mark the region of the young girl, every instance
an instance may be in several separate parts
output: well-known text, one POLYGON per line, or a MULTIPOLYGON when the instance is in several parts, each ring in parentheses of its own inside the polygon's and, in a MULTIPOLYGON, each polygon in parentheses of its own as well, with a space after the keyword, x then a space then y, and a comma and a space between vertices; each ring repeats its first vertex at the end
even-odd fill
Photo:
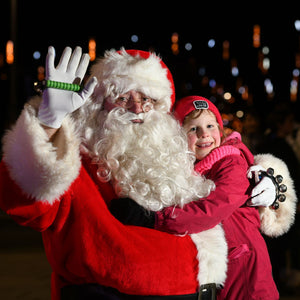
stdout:
POLYGON ((224 288, 219 291, 218 299, 279 299, 279 295, 272 276, 272 269, 266 244, 260 232, 260 218, 258 209, 245 205, 251 190, 249 181, 245 175, 249 166, 253 164, 253 155, 242 142, 238 133, 225 137, 223 133, 223 125, 221 116, 217 108, 208 100, 202 97, 194 96, 189 96, 180 100, 175 107, 175 116, 182 125, 187 134, 189 147, 195 154, 197 160, 195 166, 197 172, 214 181, 216 188, 204 201, 193 201, 183 207, 170 207, 156 213, 155 229, 175 234, 191 234, 210 229, 220 222, 223 226, 228 246, 228 266, 227 277, 224 288))
MULTIPOLYGON (((270 207, 277 195, 267 192, 268 188, 262 186, 264 178, 253 188, 246 175, 254 162, 253 156, 247 147, 241 142, 241 136, 237 133, 233 133, 226 138, 223 132, 223 124, 221 116, 217 108, 207 99, 197 96, 190 96, 179 100, 176 104, 174 113, 180 124, 186 132, 190 150, 194 152, 196 157, 195 170, 200 174, 213 181, 217 187, 206 197, 181 206, 171 206, 155 212, 149 211, 140 203, 138 204, 129 198, 115 199, 111 202, 110 210, 115 217, 122 222, 129 225, 144 226, 177 235, 189 234, 191 236, 209 231, 221 223, 225 233, 228 251, 228 257, 227 276, 223 289, 217 289, 217 299, 266 299, 272 300, 280 298, 272 276, 272 269, 267 248, 261 232, 271 237, 277 237, 287 232, 294 221, 297 200, 292 179, 284 162, 268 154, 260 154, 255 156, 255 164, 267 167, 272 166, 278 172, 283 175, 284 183, 288 186, 285 203, 280 204, 277 210, 270 207), (254 198, 250 197, 254 195, 259 195, 254 198), (257 207, 251 207, 247 205, 254 205, 257 207), (261 197, 260 201, 256 200, 261 197)), ((218 241, 217 236, 202 239, 203 246, 210 248, 209 243, 218 241)), ((223 267, 219 264, 216 269, 205 269, 209 274, 218 272, 223 267)), ((199 247, 199 261, 207 258, 199 247)), ((211 248, 212 253, 219 249, 219 245, 211 248)), ((200 273, 205 272, 200 267, 200 273)), ((209 288, 213 291, 213 287, 209 288)))

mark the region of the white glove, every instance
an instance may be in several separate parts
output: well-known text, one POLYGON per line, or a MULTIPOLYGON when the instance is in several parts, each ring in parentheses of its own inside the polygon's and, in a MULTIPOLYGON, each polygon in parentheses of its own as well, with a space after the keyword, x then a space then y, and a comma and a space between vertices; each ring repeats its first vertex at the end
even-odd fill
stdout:
MULTIPOLYGON (((65 116, 69 113, 71 113, 80 107, 93 92, 95 87, 97 84, 97 79, 94 77, 87 82, 82 91, 78 93, 76 92, 52 88, 46 88, 43 93, 43 99, 39 109, 38 118, 40 122, 52 128, 60 128, 60 127, 65 116)), ((66 47, 56 68, 54 67, 55 50, 51 45, 48 49, 48 53, 46 59, 46 79, 60 82, 80 84, 86 72, 90 58, 88 54, 82 54, 82 51, 80 47, 76 47, 73 53, 71 47, 66 47)))
POLYGON ((251 194, 251 198, 247 201, 247 205, 250 206, 262 206, 267 207, 273 204, 275 200, 276 196, 276 190, 275 186, 273 182, 269 177, 265 176, 263 177, 261 181, 259 181, 259 172, 261 171, 265 171, 265 170, 262 166, 258 165, 253 165, 255 166, 250 167, 247 173, 247 178, 252 179, 254 175, 255 183, 258 183, 257 184, 252 190, 251 194))

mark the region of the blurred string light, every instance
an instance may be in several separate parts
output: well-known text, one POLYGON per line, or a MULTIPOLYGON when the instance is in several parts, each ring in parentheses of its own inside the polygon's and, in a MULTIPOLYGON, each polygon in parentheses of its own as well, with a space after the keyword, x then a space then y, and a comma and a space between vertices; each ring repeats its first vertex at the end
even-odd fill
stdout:
POLYGON ((208 46, 209 48, 213 48, 215 45, 215 40, 214 39, 210 39, 208 42, 208 46))
POLYGON ((132 35, 131 37, 131 41, 135 43, 137 43, 139 39, 137 35, 132 35))
POLYGON ((42 54, 38 51, 35 51, 33 54, 33 58, 36 60, 40 59, 41 55, 42 54))
POLYGON ((89 39, 88 47, 89 51, 90 60, 93 61, 96 59, 96 43, 95 39, 91 38, 92 39, 89 39))
POLYGON ((185 48, 187 51, 191 51, 192 49, 192 44, 191 43, 187 43, 185 44, 185 48))
POLYGON ((264 81, 265 90, 267 94, 268 98, 272 98, 274 94, 273 84, 272 83, 270 79, 268 78, 267 77, 264 81))
POLYGON ((270 67, 270 59, 266 57, 263 59, 263 69, 267 71, 270 67))
POLYGON ((298 80, 294 79, 292 79, 290 85, 290 99, 293 103, 294 102, 297 100, 298 86, 298 80))
POLYGON ((300 72, 299 69, 294 69, 292 73, 294 77, 299 77, 300 72))
POLYGON ((290 100, 293 102, 297 101, 298 88, 299 84, 299 73, 300 75, 299 69, 294 69, 292 73, 293 75, 293 79, 291 80, 290 87, 290 100))
POLYGON ((230 100, 232 96, 230 92, 225 92, 223 96, 225 100, 229 101, 230 100))
POLYGON ((261 32, 260 27, 259 25, 254 25, 253 30, 253 47, 258 48, 260 47, 260 36, 261 32))
POLYGON ((179 53, 179 47, 178 43, 179 41, 179 37, 178 33, 174 32, 171 37, 171 44, 172 42, 171 47, 172 52, 174 55, 178 55, 179 53))
POLYGON ((265 46, 262 48, 262 52, 264 55, 268 55, 270 51, 269 48, 270 47, 265 46))
POLYGON ((237 66, 233 66, 231 69, 231 74, 235 77, 237 77, 239 74, 239 70, 237 66))
MULTIPOLYGON (((3 53, 0 53, 0 67, 1 69, 4 65, 4 57, 3 53)), ((0 75, 1 77, 0 79, 2 79, 2 76, 1 75, 3 74, 0 75)))
POLYGON ((198 73, 200 76, 204 76, 206 73, 206 68, 204 67, 200 67, 198 71, 198 73))
POLYGON ((242 110, 238 110, 236 113, 236 115, 238 118, 242 118, 244 116, 244 112, 242 110))
POLYGON ((294 25, 296 30, 299 31, 300 31, 300 20, 295 20, 294 25))
POLYGON ((40 82, 41 81, 45 79, 45 68, 43 66, 39 66, 37 69, 37 78, 40 82))
POLYGON ((237 77, 239 74, 239 70, 237 65, 237 61, 236 59, 232 59, 231 62, 231 72, 232 76, 237 77))
POLYGON ((265 46, 258 52, 258 67, 261 71, 263 74, 267 74, 270 67, 270 60, 267 56, 269 53, 270 52, 269 47, 265 46))
POLYGON ((6 62, 9 64, 13 64, 14 60, 14 45, 13 41, 9 40, 8 42, 7 40, 6 49, 6 62))
POLYGON ((223 60, 228 60, 230 55, 229 52, 229 50, 230 44, 228 40, 225 40, 223 43, 223 47, 222 56, 223 60))
POLYGON ((296 53, 295 58, 295 64, 296 68, 300 69, 300 53, 296 53))
POLYGON ((216 81, 214 79, 210 79, 209 81, 209 85, 212 89, 213 88, 216 86, 216 81))

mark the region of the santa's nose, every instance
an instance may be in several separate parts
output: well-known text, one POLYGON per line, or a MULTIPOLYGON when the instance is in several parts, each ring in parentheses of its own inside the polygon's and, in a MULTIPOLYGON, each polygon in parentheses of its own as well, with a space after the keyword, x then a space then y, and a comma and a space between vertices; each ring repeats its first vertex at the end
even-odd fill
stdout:
POLYGON ((133 113, 138 114, 143 112, 143 104, 140 98, 134 97, 135 98, 131 99, 130 104, 128 108, 128 112, 129 111, 133 113))

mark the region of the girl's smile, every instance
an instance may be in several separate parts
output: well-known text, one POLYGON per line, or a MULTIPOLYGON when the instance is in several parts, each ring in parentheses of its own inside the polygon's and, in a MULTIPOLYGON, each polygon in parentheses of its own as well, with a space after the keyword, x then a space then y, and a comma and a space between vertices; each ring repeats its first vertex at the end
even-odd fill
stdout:
POLYGON ((188 139, 188 143, 190 150, 194 152, 196 156, 197 160, 201 160, 207 155, 215 148, 220 146, 221 142, 221 135, 218 123, 215 116, 212 112, 207 110, 203 110, 199 116, 195 118, 188 119, 188 121, 184 123, 184 128, 187 134, 188 139))

